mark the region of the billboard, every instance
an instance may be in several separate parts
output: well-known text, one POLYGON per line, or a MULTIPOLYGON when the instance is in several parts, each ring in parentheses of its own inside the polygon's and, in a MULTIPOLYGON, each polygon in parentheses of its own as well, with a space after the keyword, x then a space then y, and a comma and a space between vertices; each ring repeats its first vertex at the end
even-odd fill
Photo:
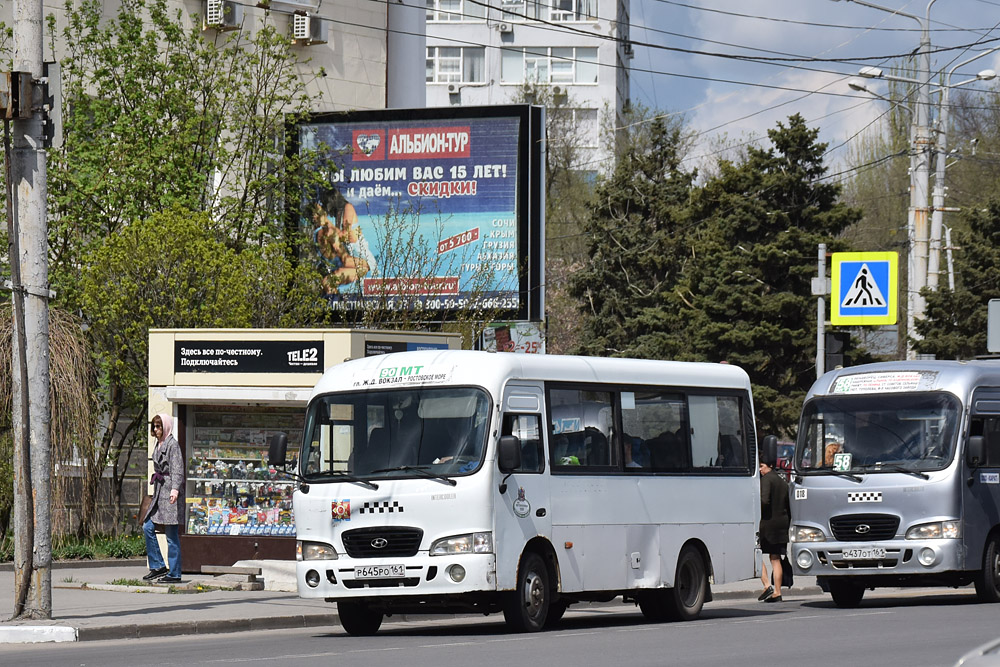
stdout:
POLYGON ((298 218, 308 240, 305 254, 317 265, 323 278, 318 286, 335 311, 349 312, 361 309, 418 310, 425 321, 447 319, 450 313, 467 308, 490 308, 505 320, 541 320, 543 311, 544 167, 541 150, 544 127, 543 108, 523 105, 487 107, 398 109, 316 115, 297 125, 298 150, 320 150, 323 156, 322 185, 303 194, 298 218))

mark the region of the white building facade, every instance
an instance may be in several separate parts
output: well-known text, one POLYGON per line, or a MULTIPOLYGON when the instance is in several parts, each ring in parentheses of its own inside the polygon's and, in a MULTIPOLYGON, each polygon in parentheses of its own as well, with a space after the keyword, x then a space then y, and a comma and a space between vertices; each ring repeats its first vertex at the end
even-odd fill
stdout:
POLYGON ((550 99, 571 110, 583 139, 579 164, 582 171, 601 171, 610 164, 611 151, 600 138, 603 123, 617 123, 629 98, 628 62, 633 52, 629 39, 629 0, 427 0, 427 23, 426 96, 427 106, 507 104, 524 101, 524 85, 549 86, 550 99))
MULTIPOLYGON (((385 108, 387 92, 388 4, 366 0, 269 0, 269 11, 251 0, 168 0, 168 10, 179 13, 186 27, 203 27, 209 39, 215 39, 215 34, 239 29, 254 31, 261 20, 295 38, 295 49, 304 61, 299 67, 299 73, 306 82, 308 93, 320 93, 322 97, 314 112, 385 108), (316 76, 321 67, 326 76, 316 76)), ((51 50, 49 30, 45 29, 43 59, 48 60, 62 59, 68 50, 61 41, 66 19, 63 0, 44 0, 43 13, 56 18, 55 53, 51 50)), ((101 0, 103 14, 110 23, 116 17, 122 4, 121 0, 101 0)), ((12 26, 14 18, 12 2, 0 1, 0 21, 12 26)))

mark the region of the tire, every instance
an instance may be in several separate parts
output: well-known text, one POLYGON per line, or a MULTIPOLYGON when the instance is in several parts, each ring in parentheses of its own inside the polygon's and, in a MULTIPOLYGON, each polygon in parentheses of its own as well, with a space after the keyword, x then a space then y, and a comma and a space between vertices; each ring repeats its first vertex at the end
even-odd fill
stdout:
POLYGON ((842 608, 854 608, 859 606, 864 594, 865 590, 864 586, 856 582, 849 579, 839 578, 829 578, 828 583, 829 591, 836 606, 842 608))
POLYGON ((994 603, 1000 602, 1000 534, 994 534, 990 538, 985 549, 982 568, 975 578, 975 588, 980 601, 994 603))
POLYGON ((529 552, 524 555, 519 571, 515 591, 506 593, 503 602, 503 611, 506 623, 514 632, 537 632, 545 627, 550 608, 552 593, 549 580, 549 573, 543 560, 537 553, 529 552))
POLYGON ((678 559, 673 589, 667 589, 666 609, 669 619, 679 621, 688 621, 693 620, 699 616, 707 596, 708 584, 706 567, 700 552, 694 546, 686 545, 682 549, 678 559))
POLYGON ((670 589, 665 590, 661 589, 644 591, 639 595, 637 600, 640 609, 644 617, 651 622, 659 623, 671 620, 672 616, 670 605, 669 597, 672 593, 670 589))
POLYGON ((372 610, 366 602, 355 600, 343 600, 338 602, 338 615, 342 626, 349 635, 356 636, 371 636, 376 634, 380 627, 383 619, 383 613, 372 610))
POLYGON ((550 603, 544 626, 547 630, 557 626, 568 608, 570 603, 563 601, 558 601, 550 603))

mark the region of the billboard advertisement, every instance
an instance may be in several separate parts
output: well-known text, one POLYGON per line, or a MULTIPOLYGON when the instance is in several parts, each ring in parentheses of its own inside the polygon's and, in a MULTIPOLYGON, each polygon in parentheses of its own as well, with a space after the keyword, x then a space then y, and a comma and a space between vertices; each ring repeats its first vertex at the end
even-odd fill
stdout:
POLYGON ((542 319, 544 170, 541 154, 544 121, 542 109, 525 104, 493 107, 398 109, 317 115, 296 126, 299 150, 318 150, 323 154, 322 185, 303 195, 298 220, 308 240, 306 254, 322 274, 320 289, 334 310, 348 312, 362 309, 419 310, 425 320, 448 319, 449 313, 468 308, 489 308, 512 320, 542 319))

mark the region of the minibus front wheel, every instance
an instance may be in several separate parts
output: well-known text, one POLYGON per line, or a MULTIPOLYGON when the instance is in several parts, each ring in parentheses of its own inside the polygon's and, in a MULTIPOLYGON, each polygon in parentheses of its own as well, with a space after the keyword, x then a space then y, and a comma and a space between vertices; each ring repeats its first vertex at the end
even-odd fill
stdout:
POLYGON ((548 570, 544 561, 538 554, 530 551, 524 554, 519 570, 517 584, 515 590, 504 594, 503 603, 503 613, 508 626, 517 632, 534 632, 542 630, 545 626, 549 611, 552 595, 548 570))
POLYGON ((850 578, 838 577, 831 577, 827 580, 829 591, 836 606, 842 608, 853 608, 859 605, 863 597, 865 590, 863 585, 854 581, 850 578))
POLYGON ((989 539, 985 550, 982 569, 975 578, 975 588, 981 601, 993 603, 1000 602, 1000 533, 994 533, 989 539))
POLYGON ((380 627, 383 620, 383 613, 372 610, 368 603, 362 600, 342 600, 337 603, 339 619, 345 631, 352 636, 371 636, 376 634, 380 627))

